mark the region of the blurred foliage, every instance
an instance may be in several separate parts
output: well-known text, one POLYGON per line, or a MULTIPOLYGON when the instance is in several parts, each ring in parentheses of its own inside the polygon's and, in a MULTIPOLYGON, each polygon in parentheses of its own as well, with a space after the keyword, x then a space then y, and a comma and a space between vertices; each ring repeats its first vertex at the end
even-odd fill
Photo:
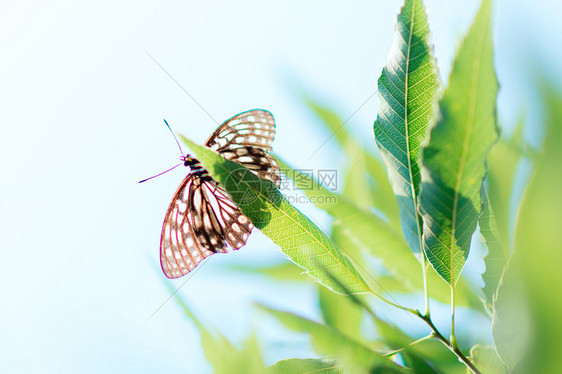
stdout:
POLYGON ((525 122, 521 118, 510 138, 503 137, 488 151, 497 137, 496 82, 492 64, 491 21, 491 1, 485 0, 456 56, 448 88, 438 89, 423 2, 406 0, 397 23, 395 44, 379 81, 382 99, 374 132, 384 157, 354 138, 337 113, 304 93, 299 93, 306 107, 318 117, 317 124, 332 134, 347 161, 344 177, 339 179, 339 192, 334 191, 278 159, 285 173, 294 183, 314 186, 301 191, 318 207, 333 219, 327 234, 311 219, 300 212, 269 182, 261 180, 236 163, 231 162, 183 138, 216 180, 223 185, 254 224, 286 253, 290 261, 258 267, 236 266, 229 270, 296 284, 317 281, 318 316, 312 318, 262 305, 256 307, 288 329, 307 336, 316 357, 287 358, 265 367, 256 335, 237 345, 201 323, 181 299, 177 298, 187 317, 198 327, 205 356, 216 373, 465 373, 469 371, 494 374, 515 373, 557 373, 562 365, 560 349, 562 299, 558 295, 562 285, 562 243, 557 232, 562 225, 562 91, 541 81, 538 85, 544 107, 545 139, 540 150, 531 149, 523 137, 525 122), (438 303, 464 306, 466 312, 456 336, 446 337, 440 331, 450 320, 432 322, 433 315, 421 313, 424 290, 428 295, 432 309, 438 303), (481 289, 467 281, 461 272, 477 225, 488 252, 484 258, 483 285, 481 289), (384 301, 426 325, 426 335, 414 334, 377 309, 384 301), (519 174, 523 161, 532 167, 531 179, 527 187, 519 174), (462 238, 456 237, 450 228, 456 225, 467 228, 462 238), (462 199, 471 209, 450 215, 462 199), (426 231, 439 225, 448 234, 447 238, 426 231), (522 201, 513 201, 514 190, 526 189, 522 201), (431 235, 439 243, 438 251, 426 245, 431 235), (393 297, 397 295, 408 296, 400 299, 415 306, 402 306, 393 297), (475 323, 485 317, 493 330, 486 332, 487 327, 475 323), (425 254, 434 267, 422 261, 425 254), (438 92, 444 92, 437 108, 438 92), (418 243, 427 241, 421 253, 418 243), (493 335, 493 342, 480 337, 493 335), (428 273, 424 283, 423 265, 428 273))
POLYGON ((555 373, 560 371, 562 361, 560 337, 562 336, 562 320, 559 315, 562 310, 562 299, 559 294, 562 289, 562 273, 559 268, 562 263, 562 241, 560 233, 562 218, 562 91, 541 81, 540 88, 544 110, 544 123, 546 132, 541 150, 537 158, 532 178, 521 203, 515 233, 513 265, 522 278, 525 305, 528 309, 531 334, 523 360, 516 368, 517 373, 555 373))

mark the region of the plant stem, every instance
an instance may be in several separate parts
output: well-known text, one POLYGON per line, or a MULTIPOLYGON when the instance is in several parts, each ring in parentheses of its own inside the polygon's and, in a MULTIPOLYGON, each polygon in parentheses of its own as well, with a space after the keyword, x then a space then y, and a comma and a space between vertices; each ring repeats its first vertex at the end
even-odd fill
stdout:
POLYGON ((420 312, 410 308, 404 307, 396 303, 390 301, 383 297, 377 293, 373 291, 371 291, 371 293, 382 301, 390 305, 410 313, 416 315, 420 312))
MULTIPOLYGON (((452 313, 453 323, 451 333, 451 341, 450 341, 442 335, 433 323, 430 317, 429 312, 425 314, 421 314, 418 310, 414 310, 400 305, 390 301, 375 292, 371 291, 373 295, 377 297, 381 300, 393 306, 410 313, 420 318, 429 326, 433 333, 428 337, 435 337, 440 341, 453 353, 458 357, 459 361, 463 362, 472 373, 477 374, 482 374, 467 357, 462 353, 457 344, 454 332, 454 290, 452 287, 452 313)), ((372 316, 376 318, 373 311, 369 308, 365 308, 372 316)), ((428 336, 410 344, 411 345, 427 339, 428 336)), ((401 349, 407 348, 405 347, 401 349)))
POLYGON ((461 351, 456 344, 455 340, 455 345, 444 337, 439 331, 433 323, 431 319, 426 315, 422 315, 419 311, 415 314, 420 318, 429 326, 433 333, 434 337, 440 341, 453 353, 458 357, 460 361, 464 363, 474 374, 482 374, 474 365, 461 351))
POLYGON ((453 348, 458 349, 458 345, 456 340, 455 331, 455 289, 453 285, 451 285, 451 338, 450 336, 452 346, 453 348))
POLYGON ((428 264, 426 256, 424 250, 423 252, 423 247, 421 247, 422 263, 422 271, 424 288, 425 310, 425 311, 424 315, 428 316, 430 315, 429 304, 429 292, 428 288, 427 269, 427 264, 428 264))
POLYGON ((435 337, 435 335, 436 334, 432 333, 430 335, 423 337, 399 349, 382 354, 385 357, 393 355, 402 351, 407 348, 412 346, 423 341, 431 339, 435 337))

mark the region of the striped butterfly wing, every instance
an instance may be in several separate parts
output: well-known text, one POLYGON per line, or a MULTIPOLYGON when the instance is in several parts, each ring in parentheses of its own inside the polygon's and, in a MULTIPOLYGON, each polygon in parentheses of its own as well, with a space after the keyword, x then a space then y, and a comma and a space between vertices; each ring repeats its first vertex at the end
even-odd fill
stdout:
POLYGON ((160 256, 163 272, 169 278, 178 278, 188 273, 207 257, 215 253, 226 253, 228 243, 235 251, 245 244, 253 227, 252 223, 247 219, 222 188, 210 176, 201 176, 195 173, 190 173, 184 180, 177 191, 167 211, 161 234, 160 256))
MULTIPOLYGON (((206 258, 215 253, 227 253, 227 245, 236 250, 241 248, 246 242, 254 226, 233 201, 225 190, 220 187, 200 164, 196 163, 191 167, 191 171, 179 187, 167 211, 161 234, 160 255, 162 268, 167 278, 178 278, 188 273, 206 258)), ((237 115, 226 121, 210 136, 205 145, 227 159, 238 162, 246 167, 258 176, 280 185, 280 171, 277 162, 269 155, 275 135, 275 123, 271 113, 264 110, 251 110, 237 115)))
POLYGON ((256 109, 241 113, 227 120, 210 136, 205 145, 218 153, 225 158, 232 161, 238 162, 243 165, 259 177, 270 180, 279 187, 281 179, 279 166, 273 157, 268 154, 272 149, 272 144, 275 137, 275 122, 272 114, 268 111, 256 109))

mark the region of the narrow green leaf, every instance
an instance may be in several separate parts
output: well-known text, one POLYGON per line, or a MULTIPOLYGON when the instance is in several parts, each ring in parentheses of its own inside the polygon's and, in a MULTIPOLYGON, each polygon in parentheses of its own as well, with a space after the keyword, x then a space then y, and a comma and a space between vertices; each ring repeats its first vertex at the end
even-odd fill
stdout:
MULTIPOLYGON (((277 160, 283 170, 290 170, 290 174, 308 187, 302 191, 314 202, 315 206, 331 215, 335 220, 332 227, 333 238, 337 245, 347 254, 362 265, 360 253, 364 251, 381 260, 384 267, 389 271, 394 283, 398 282, 407 292, 411 292, 423 289, 423 280, 421 266, 418 260, 405 242, 399 230, 372 212, 363 209, 357 206, 344 196, 328 190, 319 185, 317 181, 305 174, 301 174, 294 170, 277 156, 277 160)), ((428 276, 428 283, 432 297, 439 301, 447 303, 450 296, 450 289, 440 278, 436 273, 430 272, 428 276)), ((468 305, 478 310, 482 308, 482 303, 469 286, 467 282, 461 281, 458 286, 457 293, 457 305, 468 305)), ((391 291, 385 285, 384 281, 387 277, 372 273, 370 278, 375 279, 378 286, 376 290, 391 291)))
POLYGON ((429 26, 427 22, 422 0, 406 0, 397 21, 394 40, 388 61, 378 81, 379 101, 379 110, 374 126, 375 139, 386 163, 391 183, 398 202, 403 233, 412 251, 419 252, 422 235, 422 222, 418 212, 418 198, 419 194, 422 145, 426 141, 428 129, 434 124, 438 99, 439 83, 436 65, 429 43, 429 26))
POLYGON ((406 350, 400 353, 400 355, 404 362, 406 367, 411 368, 415 373, 420 374, 439 374, 439 372, 434 369, 425 359, 424 357, 421 357, 412 352, 406 350))
POLYGON ((517 129, 513 135, 508 139, 500 139, 489 152, 487 159, 488 172, 486 186, 492 208, 496 219, 498 230, 498 237, 501 241, 506 258, 508 257, 512 241, 510 237, 511 232, 510 223, 510 219, 513 215, 510 206, 516 170, 525 154, 522 133, 523 123, 519 122, 517 129))
POLYGON ((337 364, 331 360, 323 359, 300 359, 294 358, 279 361, 273 365, 267 368, 266 373, 271 374, 342 374, 342 365, 337 364))
POLYGON ((404 348, 400 353, 403 357, 405 361, 409 363, 408 367, 414 368, 416 372, 431 373, 435 372, 431 366, 439 368, 441 372, 449 373, 455 372, 459 369, 466 374, 466 366, 459 362, 444 345, 435 339, 426 340, 410 345, 416 340, 407 334, 397 326, 381 319, 375 315, 373 319, 377 332, 383 340, 385 346, 391 350, 395 350, 404 348))
POLYGON ((332 292, 324 287, 319 287, 318 292, 318 298, 320 310, 324 321, 327 325, 332 327, 347 336, 361 341, 360 327, 363 311, 361 307, 352 301, 349 297, 332 292))
POLYGON ((207 360, 217 374, 260 374, 264 372, 265 368, 261 359, 260 351, 255 336, 251 336, 241 349, 236 348, 227 338, 220 333, 215 331, 210 331, 194 314, 187 305, 185 301, 179 296, 169 284, 167 284, 171 292, 174 292, 175 298, 185 314, 197 327, 201 335, 201 344, 205 356, 207 360))
POLYGON ((483 301, 489 313, 494 313, 492 309, 501 277, 507 263, 507 259, 510 255, 511 239, 510 219, 513 215, 510 205, 516 169, 525 154, 525 143, 522 137, 523 123, 521 119, 514 133, 509 139, 501 139, 490 151, 487 157, 488 173, 486 179, 486 186, 481 189, 482 211, 479 221, 480 231, 488 248, 488 252, 484 259, 486 269, 482 276, 484 281, 483 294, 483 301))
POLYGON ((325 266, 330 268, 339 281, 355 292, 370 292, 369 288, 352 264, 336 247, 327 235, 320 230, 313 222, 301 213, 289 203, 272 182, 257 177, 239 163, 229 161, 205 147, 199 146, 181 135, 183 140, 195 154, 209 172, 211 176, 221 184, 231 196, 235 202, 252 221, 254 225, 279 246, 286 255, 320 283, 338 292, 337 284, 322 276, 322 270, 325 266))
MULTIPOLYGON (((397 277, 408 283, 409 288, 415 288, 414 282, 421 283, 421 272, 419 262, 408 248, 400 232, 383 219, 371 212, 360 208, 353 204, 348 198, 328 190, 318 184, 314 179, 307 175, 294 170, 280 159, 276 158, 283 170, 293 170, 292 177, 305 182, 311 187, 302 190, 315 204, 319 208, 325 211, 336 219, 332 225, 342 229, 344 235, 353 236, 356 245, 382 260, 385 268, 397 277), (420 275, 413 279, 412 274, 420 275)), ((352 251, 352 256, 357 252, 352 251)))
POLYGON ((485 241, 488 251, 484 259, 486 269, 482 275, 484 283, 483 289, 483 301, 489 313, 492 314, 498 288, 505 268, 507 264, 506 252, 500 238, 493 209, 490 203, 485 185, 482 185, 481 191, 482 207, 482 211, 479 220, 480 231, 485 241))
POLYGON ((419 350, 416 344, 408 347, 414 340, 395 325, 387 322, 379 318, 375 315, 372 315, 377 332, 383 340, 385 346, 389 347, 389 350, 397 350, 401 349, 400 353, 407 367, 412 369, 417 373, 437 373, 426 361, 435 356, 435 349, 428 354, 419 354, 419 350))
POLYGON ((357 146, 356 142, 352 141, 347 141, 343 147, 347 156, 348 162, 347 170, 344 175, 344 178, 340 178, 338 182, 341 184, 343 179, 343 186, 337 186, 342 188, 342 194, 352 201, 356 205, 364 207, 370 207, 374 206, 373 197, 367 176, 366 159, 367 155, 364 149, 357 146))
POLYGON ((481 207, 480 191, 485 174, 485 158, 490 148, 498 138, 498 129, 496 119, 496 102, 498 85, 493 64, 493 49, 491 27, 491 1, 484 0, 475 20, 462 44, 454 63, 448 87, 445 91, 440 106, 441 115, 437 124, 431 131, 429 143, 425 148, 423 154, 422 187, 420 197, 421 211, 424 221, 424 250, 430 262, 439 275, 453 287, 460 275, 469 252, 472 235, 475 230, 481 207))
POLYGON ((371 178, 373 182, 372 194, 374 207, 383 212, 393 226, 400 228, 401 226, 399 215, 399 210, 398 203, 389 180, 387 171, 381 162, 376 157, 369 153, 366 153, 366 166, 369 178, 371 178))
POLYGON ((498 356, 494 348, 495 347, 485 346, 479 344, 474 346, 471 350, 471 356, 470 358, 475 365, 482 373, 489 374, 507 374, 507 369, 498 356))
POLYGON ((266 370, 266 368, 261 357, 261 349, 256 335, 252 334, 243 344, 237 357, 235 362, 232 363, 225 373, 226 374, 263 374, 266 370))
POLYGON ((492 324, 492 332, 497 352, 502 361, 512 370, 519 362, 522 358, 529 344, 529 336, 530 332, 529 317, 526 305, 521 278, 520 266, 517 262, 519 259, 516 254, 502 276, 496 299, 494 304, 492 324))
MULTIPOLYGON (((428 342, 427 337, 421 341, 414 344, 414 339, 411 338, 396 326, 381 319, 377 315, 372 309, 360 296, 352 294, 346 289, 345 297, 348 301, 366 312, 375 325, 376 329, 382 340, 377 348, 394 350, 401 349, 400 354, 409 369, 413 369, 417 373, 435 373, 435 371, 428 361, 438 361, 441 366, 443 362, 442 358, 435 355, 445 349, 441 345, 437 347, 433 346, 430 350, 420 350, 419 347, 424 342, 428 342)), ((330 277, 333 278, 328 268, 325 273, 330 277)), ((451 358, 450 353, 445 361, 451 358)), ((341 285, 341 289, 345 289, 345 285, 341 285)), ((448 366, 450 366, 450 362, 447 362, 448 366)), ((342 305, 339 301, 338 305, 342 305)))
POLYGON ((398 220, 398 206, 391 187, 387 177, 387 172, 379 159, 369 152, 350 134, 346 125, 338 115, 330 109, 313 100, 312 97, 304 95, 304 99, 308 106, 318 117, 326 129, 331 133, 345 153, 349 162, 349 169, 344 186, 344 196, 355 196, 364 200, 360 205, 365 207, 373 205, 385 215, 394 225, 398 220), (367 182, 367 176, 371 178, 373 182, 370 193, 361 191, 357 194, 349 195, 355 192, 356 186, 364 187, 365 182, 367 182), (347 180, 353 180, 355 183, 348 183, 347 180))
POLYGON ((400 369, 400 367, 387 358, 370 349, 366 346, 350 338, 333 328, 294 314, 293 313, 276 310, 265 306, 260 305, 261 308, 273 316, 289 329, 299 332, 309 334, 313 347, 318 353, 332 357, 344 364, 346 368, 358 370, 375 370, 381 368, 393 368, 400 369))
POLYGON ((290 261, 283 261, 282 263, 266 266, 242 265, 231 265, 226 269, 238 272, 242 272, 250 274, 255 274, 267 276, 274 280, 295 281, 304 281, 311 278, 305 276, 301 267, 290 261))
POLYGON ((305 103, 315 114, 320 120, 320 122, 338 143, 342 148, 346 142, 353 141, 354 140, 346 127, 344 122, 337 113, 327 107, 316 100, 308 94, 302 93, 301 95, 305 103))

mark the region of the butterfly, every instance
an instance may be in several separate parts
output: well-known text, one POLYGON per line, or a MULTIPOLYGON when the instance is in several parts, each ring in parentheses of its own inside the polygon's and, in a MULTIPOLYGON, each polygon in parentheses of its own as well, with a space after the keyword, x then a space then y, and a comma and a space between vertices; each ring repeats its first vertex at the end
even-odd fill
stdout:
MULTIPOLYGON (((232 200, 230 196, 210 175, 197 159, 189 155, 181 157, 183 164, 191 169, 178 188, 167 210, 161 233, 160 248, 160 259, 163 272, 169 278, 178 278, 187 274, 206 258, 216 253, 227 253, 227 245, 236 250, 244 246, 254 226, 250 220, 232 200)), ((227 159, 240 163, 257 176, 271 181, 280 187, 280 169, 274 158, 270 154, 275 134, 275 123, 271 112, 257 109, 241 113, 227 120, 210 136, 204 145, 227 159)))

